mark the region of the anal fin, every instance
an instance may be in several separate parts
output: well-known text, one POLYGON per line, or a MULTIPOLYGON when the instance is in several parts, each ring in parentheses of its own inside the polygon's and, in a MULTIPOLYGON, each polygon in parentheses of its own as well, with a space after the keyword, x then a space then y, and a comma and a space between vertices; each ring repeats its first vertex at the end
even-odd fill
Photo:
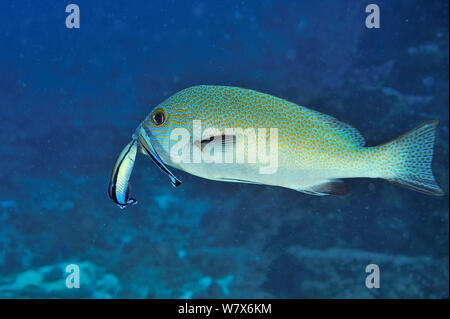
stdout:
POLYGON ((299 189, 299 191, 312 195, 321 196, 332 195, 341 196, 349 194, 349 189, 346 183, 341 180, 337 179, 332 180, 328 180, 323 183, 308 187, 307 189, 299 189))

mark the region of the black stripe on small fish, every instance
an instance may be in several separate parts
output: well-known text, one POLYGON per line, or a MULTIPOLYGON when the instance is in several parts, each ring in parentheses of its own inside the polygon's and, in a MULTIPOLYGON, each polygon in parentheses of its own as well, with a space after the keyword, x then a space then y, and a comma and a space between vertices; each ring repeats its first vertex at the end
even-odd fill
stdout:
POLYGON ((139 140, 141 145, 144 149, 146 152, 162 171, 169 176, 170 179, 173 186, 177 187, 177 186, 181 185, 181 181, 172 174, 169 170, 164 164, 154 148, 152 147, 153 151, 152 153, 150 149, 149 151, 147 143, 143 140, 141 135, 139 135, 139 140), (155 155, 152 154, 154 153, 155 155))
POLYGON ((134 204, 138 202, 134 199, 129 199, 134 201, 130 203, 128 199, 129 193, 129 189, 127 185, 127 188, 125 198, 125 203, 120 203, 117 198, 116 189, 117 180, 120 169, 124 160, 128 155, 132 148, 136 142, 135 140, 133 143, 131 143, 128 149, 120 160, 119 165, 118 163, 117 168, 114 172, 113 170, 113 175, 110 181, 108 188, 108 194, 111 199, 121 208, 123 208, 127 205, 129 204, 134 204))

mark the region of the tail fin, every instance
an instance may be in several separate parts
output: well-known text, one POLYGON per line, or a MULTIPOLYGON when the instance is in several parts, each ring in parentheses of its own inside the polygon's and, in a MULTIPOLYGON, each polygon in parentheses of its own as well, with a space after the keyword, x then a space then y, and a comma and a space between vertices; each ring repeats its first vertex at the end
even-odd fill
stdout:
POLYGON ((401 186, 430 195, 444 195, 442 190, 435 181, 431 167, 435 137, 435 131, 439 121, 435 120, 423 124, 411 131, 384 145, 388 150, 394 154, 397 159, 397 165, 393 165, 392 170, 392 177, 389 177, 388 180, 401 186))

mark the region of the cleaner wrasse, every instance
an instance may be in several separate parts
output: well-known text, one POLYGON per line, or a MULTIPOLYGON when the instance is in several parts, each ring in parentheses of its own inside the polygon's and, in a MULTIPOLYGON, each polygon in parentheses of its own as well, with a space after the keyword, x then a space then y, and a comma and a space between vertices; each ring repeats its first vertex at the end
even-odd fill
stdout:
POLYGON ((112 172, 108 188, 108 194, 111 199, 122 209, 129 205, 133 205, 137 203, 136 199, 129 197, 130 189, 129 181, 134 166, 135 160, 136 155, 138 147, 138 142, 135 138, 125 146, 117 159, 112 172))
POLYGON ((129 205, 133 205, 137 203, 137 200, 129 197, 130 193, 130 186, 129 182, 134 165, 138 149, 142 153, 149 156, 166 175, 168 175, 171 181, 174 186, 179 186, 182 182, 174 176, 167 167, 156 152, 151 144, 149 146, 143 141, 141 136, 138 137, 133 133, 133 139, 125 146, 117 159, 112 172, 108 188, 108 196, 122 209, 129 205))

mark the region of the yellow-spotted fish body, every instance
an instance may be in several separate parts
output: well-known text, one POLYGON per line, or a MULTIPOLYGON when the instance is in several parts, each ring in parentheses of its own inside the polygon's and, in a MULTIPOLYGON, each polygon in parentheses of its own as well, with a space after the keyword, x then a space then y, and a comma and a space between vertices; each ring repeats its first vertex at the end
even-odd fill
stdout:
MULTIPOLYGON (((436 183, 431 171, 431 164, 437 121, 428 122, 393 141, 376 147, 365 147, 363 137, 355 128, 332 117, 273 96, 255 91, 236 87, 202 85, 188 88, 173 95, 157 106, 137 128, 136 133, 147 143, 152 145, 165 163, 171 166, 201 177, 214 180, 265 184, 285 187, 315 195, 344 194, 349 191, 340 179, 357 177, 382 178, 428 194, 441 195, 442 191, 436 183), (278 168, 274 174, 261 174, 258 168, 262 165, 257 161, 253 163, 176 163, 171 160, 170 149, 174 143, 171 139, 171 132, 177 128, 183 128, 192 136, 194 132, 193 124, 196 120, 201 122, 202 130, 211 127, 221 130, 228 128, 256 129, 261 128, 276 128, 278 132, 278 168), (155 120, 155 115, 161 118, 155 120)), ((195 145, 188 150, 193 152, 195 145)), ((248 151, 247 143, 244 152, 248 151)))

